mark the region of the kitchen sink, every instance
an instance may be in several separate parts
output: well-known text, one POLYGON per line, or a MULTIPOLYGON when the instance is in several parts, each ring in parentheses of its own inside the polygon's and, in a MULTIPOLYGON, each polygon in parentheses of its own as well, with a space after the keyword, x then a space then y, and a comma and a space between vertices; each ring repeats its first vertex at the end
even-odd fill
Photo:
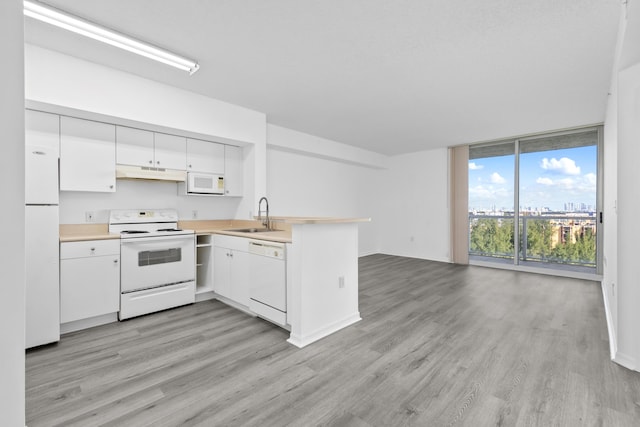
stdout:
POLYGON ((233 229, 223 230, 226 231, 232 232, 251 233, 255 233, 272 232, 279 231, 281 230, 262 228, 245 228, 243 229, 233 229))

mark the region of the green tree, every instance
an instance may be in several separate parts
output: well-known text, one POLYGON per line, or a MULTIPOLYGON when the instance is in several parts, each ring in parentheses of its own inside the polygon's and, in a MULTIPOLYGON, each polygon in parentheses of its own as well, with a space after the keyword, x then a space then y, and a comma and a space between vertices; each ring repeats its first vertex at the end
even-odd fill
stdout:
POLYGON ((527 254, 532 257, 539 258, 546 261, 552 254, 552 236, 554 232, 553 224, 548 220, 537 220, 527 219, 527 254))
POLYGON ((513 220, 509 219, 495 218, 483 218, 477 220, 472 226, 470 232, 470 252, 492 256, 512 256, 513 252, 513 220))

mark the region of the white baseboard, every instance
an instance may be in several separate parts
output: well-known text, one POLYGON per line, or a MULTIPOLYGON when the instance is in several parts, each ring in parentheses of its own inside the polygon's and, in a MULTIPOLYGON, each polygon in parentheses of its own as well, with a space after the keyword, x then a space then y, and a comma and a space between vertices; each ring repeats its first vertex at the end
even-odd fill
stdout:
POLYGON ((608 332, 610 348, 610 356, 611 360, 615 360, 616 355, 617 351, 617 341, 616 332, 613 323, 612 313, 610 308, 610 304, 605 282, 603 280, 601 283, 601 287, 603 295, 604 306, 608 332))
POLYGON ((617 352, 612 360, 622 366, 631 370, 638 371, 638 365, 636 359, 623 353, 617 352))
POLYGON ((358 258, 377 254, 380 252, 376 251, 367 251, 359 253, 358 258))
POLYGON ((286 341, 297 347, 302 348, 329 335, 355 323, 361 320, 360 313, 356 312, 348 317, 321 328, 309 334, 302 335, 291 333, 290 338, 286 341))
POLYGON ((64 334, 77 331, 118 321, 117 313, 109 313, 109 314, 93 317, 87 319, 83 319, 75 321, 64 323, 60 325, 60 330, 61 334, 64 334))
POLYGON ((195 298, 195 303, 213 299, 216 297, 215 293, 212 291, 208 291, 206 292, 196 293, 195 298))

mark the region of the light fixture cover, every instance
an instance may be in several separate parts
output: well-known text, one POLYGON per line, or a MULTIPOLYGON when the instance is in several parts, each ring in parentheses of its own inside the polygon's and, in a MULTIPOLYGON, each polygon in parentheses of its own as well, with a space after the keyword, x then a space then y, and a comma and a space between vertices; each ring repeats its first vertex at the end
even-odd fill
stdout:
POLYGON ((199 69, 198 63, 194 61, 157 47, 77 17, 34 1, 24 0, 24 15, 102 42, 163 63, 188 72, 192 75, 199 69))

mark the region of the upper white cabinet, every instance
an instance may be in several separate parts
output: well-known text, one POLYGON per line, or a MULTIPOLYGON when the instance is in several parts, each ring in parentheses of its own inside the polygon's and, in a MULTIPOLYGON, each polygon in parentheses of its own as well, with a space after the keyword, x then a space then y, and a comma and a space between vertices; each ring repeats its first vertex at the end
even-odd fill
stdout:
POLYGON ((154 133, 154 149, 155 155, 154 160, 155 162, 154 167, 181 170, 185 170, 186 164, 186 138, 178 136, 159 133, 154 133))
POLYGON ((216 174, 225 174, 225 146, 222 144, 195 139, 187 138, 187 172, 202 172, 216 174))
POLYGON ((186 162, 186 138, 182 137, 121 126, 117 126, 117 163, 125 165, 144 166, 181 170, 185 170, 186 162))
POLYGON ((228 146, 225 147, 225 196, 234 196, 243 197, 243 151, 242 147, 228 146))
POLYGON ((115 164, 116 160, 115 126, 98 122, 62 116, 60 122, 60 190, 69 191, 115 192, 116 184, 115 164))
POLYGON ((58 167, 60 132, 59 115, 30 110, 25 110, 25 203, 30 204, 58 204, 58 167))
POLYGON ((116 126, 117 157, 117 164, 140 166, 146 166, 150 167, 154 165, 154 136, 153 132, 121 126, 116 126))

